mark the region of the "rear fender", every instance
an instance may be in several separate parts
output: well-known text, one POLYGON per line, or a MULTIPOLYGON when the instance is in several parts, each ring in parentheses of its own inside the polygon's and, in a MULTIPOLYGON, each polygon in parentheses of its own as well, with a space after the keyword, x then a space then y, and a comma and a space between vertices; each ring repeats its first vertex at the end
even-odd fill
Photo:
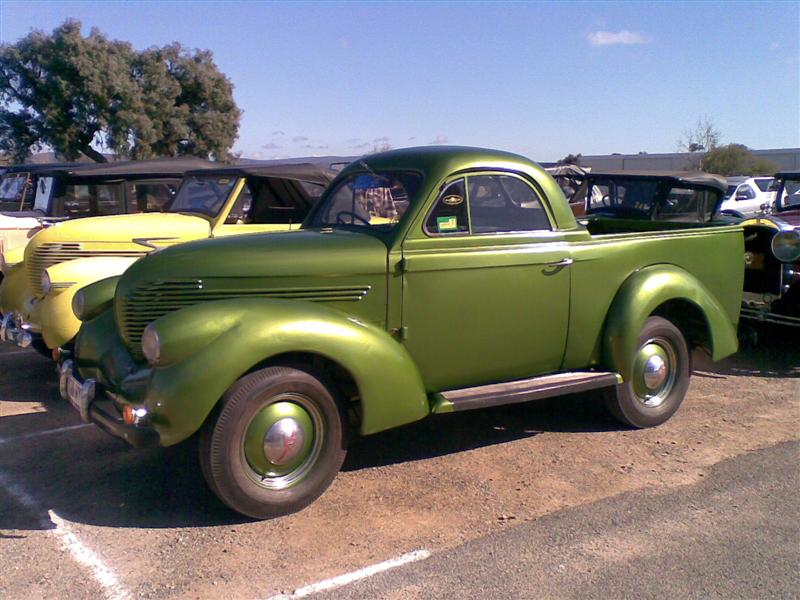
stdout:
POLYGON ((672 265, 655 265, 636 272, 623 283, 616 295, 607 318, 604 339, 604 362, 627 380, 630 376, 639 333, 647 318, 662 304, 671 300, 685 300, 695 305, 703 313, 709 333, 713 360, 719 360, 737 351, 738 345, 735 325, 721 304, 701 282, 687 271, 672 265))
POLYGON ((272 299, 233 299, 198 304, 167 315, 153 322, 162 345, 170 357, 170 364, 153 368, 145 402, 163 424, 159 429, 163 445, 174 444, 189 436, 199 428, 225 391, 240 377, 258 365, 284 353, 305 353, 318 355, 338 364, 350 373, 357 387, 362 410, 361 433, 368 434, 418 420, 429 414, 429 405, 420 374, 406 350, 384 330, 318 303, 272 299))

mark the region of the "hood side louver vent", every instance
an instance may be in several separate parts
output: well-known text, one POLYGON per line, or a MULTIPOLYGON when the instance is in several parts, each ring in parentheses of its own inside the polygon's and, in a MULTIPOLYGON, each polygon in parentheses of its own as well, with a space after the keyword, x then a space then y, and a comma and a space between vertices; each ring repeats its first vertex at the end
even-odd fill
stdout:
POLYGON ((44 293, 41 287, 41 281, 44 270, 51 266, 59 263, 86 257, 112 257, 116 256, 127 257, 137 257, 144 256, 146 252, 136 251, 117 251, 83 250, 81 243, 44 243, 34 250, 31 258, 25 262, 30 284, 37 295, 42 296, 44 293))
POLYGON ((214 285, 214 281, 197 279, 187 279, 149 283, 138 286, 123 298, 116 312, 120 330, 131 351, 136 358, 141 359, 141 337, 147 324, 171 312, 205 301, 223 300, 233 298, 271 298, 290 299, 317 302, 352 301, 360 301, 370 292, 370 286, 324 286, 312 287, 262 288, 249 286, 233 287, 214 285))

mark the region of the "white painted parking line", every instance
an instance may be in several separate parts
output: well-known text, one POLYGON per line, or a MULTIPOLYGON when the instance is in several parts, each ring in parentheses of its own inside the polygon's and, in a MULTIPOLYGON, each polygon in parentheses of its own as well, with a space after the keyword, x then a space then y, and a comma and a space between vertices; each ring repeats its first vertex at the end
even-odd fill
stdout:
MULTIPOLYGON (((60 538, 63 546, 68 551, 75 561, 89 569, 94 578, 103 589, 108 600, 124 600, 132 596, 121 586, 118 579, 114 573, 93 550, 84 544, 66 521, 52 510, 47 510, 48 518, 40 517, 40 524, 45 531, 60 538)), ((43 511, 36 499, 2 473, 0 473, 0 486, 15 498, 20 504, 33 512, 42 515, 43 511)))
POLYGON ((395 558, 363 568, 358 570, 299 588, 290 594, 279 594, 271 597, 267 600, 289 600, 305 597, 314 594, 335 589, 375 575, 379 573, 430 557, 431 553, 427 550, 423 549, 407 553, 395 558))
POLYGON ((68 426, 23 434, 4 438, 0 436, 0 445, 23 440, 44 436, 52 435, 93 426, 87 423, 82 423, 76 425, 68 426))

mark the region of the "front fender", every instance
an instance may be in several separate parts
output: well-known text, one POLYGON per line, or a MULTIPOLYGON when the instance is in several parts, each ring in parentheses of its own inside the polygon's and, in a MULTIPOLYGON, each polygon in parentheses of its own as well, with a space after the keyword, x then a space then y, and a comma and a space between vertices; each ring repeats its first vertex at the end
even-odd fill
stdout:
POLYGON ((72 340, 79 330, 81 323, 72 310, 72 301, 76 293, 84 287, 95 282, 122 274, 139 257, 88 257, 58 263, 46 268, 53 290, 40 301, 37 313, 40 322, 33 325, 39 325, 45 343, 50 349, 65 345, 72 340))
POLYGON ((317 303, 274 299, 232 299, 195 305, 160 318, 154 324, 162 342, 169 345, 171 336, 178 336, 188 350, 181 359, 167 366, 153 368, 145 403, 158 418, 154 421, 164 445, 174 444, 188 437, 199 428, 222 395, 236 380, 255 366, 278 355, 289 353, 308 353, 321 356, 339 364, 351 374, 357 386, 362 410, 361 434, 369 434, 421 419, 429 413, 429 404, 420 374, 406 350, 384 330, 317 303))
POLYGON ((629 380, 639 333, 646 319, 662 304, 670 300, 685 300, 695 305, 704 315, 710 334, 712 358, 716 361, 736 352, 738 345, 736 325, 721 304, 705 286, 694 276, 681 268, 671 265, 655 265, 637 271, 623 283, 615 297, 608 314, 604 337, 604 362, 624 377, 629 380))

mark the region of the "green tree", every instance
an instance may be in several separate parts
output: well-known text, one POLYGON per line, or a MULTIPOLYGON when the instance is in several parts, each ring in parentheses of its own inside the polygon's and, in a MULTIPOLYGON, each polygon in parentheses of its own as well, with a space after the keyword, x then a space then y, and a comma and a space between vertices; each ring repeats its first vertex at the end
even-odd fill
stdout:
POLYGON ((718 147, 706 153, 701 160, 701 170, 708 172, 726 176, 739 175, 773 175, 777 170, 776 165, 770 161, 754 155, 746 146, 739 144, 731 144, 718 147))
POLYGON ((224 159, 236 138, 241 114, 233 99, 231 82, 218 70, 209 51, 186 51, 178 43, 137 52, 126 42, 111 40, 95 28, 84 38, 79 21, 68 20, 49 35, 35 30, 16 43, 0 45, 0 150, 21 160, 35 150, 48 147, 72 160, 83 154, 97 161, 105 161, 100 148, 137 159, 158 156, 192 155, 224 159))

